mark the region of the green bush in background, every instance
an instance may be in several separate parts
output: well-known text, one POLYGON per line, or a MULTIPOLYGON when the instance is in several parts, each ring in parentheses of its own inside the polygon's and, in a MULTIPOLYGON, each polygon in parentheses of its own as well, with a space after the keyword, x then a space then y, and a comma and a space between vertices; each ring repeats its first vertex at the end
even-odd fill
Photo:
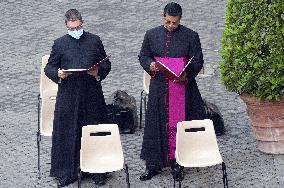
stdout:
POLYGON ((284 0, 228 0, 227 5, 226 19, 224 32, 222 38, 222 53, 221 51, 222 60, 220 65, 221 71, 221 79, 228 90, 240 93, 247 93, 263 100, 279 100, 284 94, 284 0))

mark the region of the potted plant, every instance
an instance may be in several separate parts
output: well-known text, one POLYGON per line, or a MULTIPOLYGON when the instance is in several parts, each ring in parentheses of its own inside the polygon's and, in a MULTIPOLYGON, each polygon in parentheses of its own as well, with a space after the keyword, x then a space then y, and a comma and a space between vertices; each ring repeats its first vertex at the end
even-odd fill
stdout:
POLYGON ((221 54, 222 58, 220 66, 222 81, 228 90, 239 93, 241 97, 246 104, 248 113, 251 121, 259 150, 267 153, 284 154, 284 12, 284 3, 280 0, 228 0, 227 7, 225 26, 222 38, 222 49, 221 54))

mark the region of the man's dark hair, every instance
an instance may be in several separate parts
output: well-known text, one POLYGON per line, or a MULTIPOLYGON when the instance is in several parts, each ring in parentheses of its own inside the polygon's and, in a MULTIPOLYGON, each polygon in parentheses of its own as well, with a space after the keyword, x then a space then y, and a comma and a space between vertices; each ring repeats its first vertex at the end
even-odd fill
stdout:
POLYGON ((164 11, 164 16, 168 15, 171 16, 177 16, 182 17, 182 10, 181 6, 178 3, 172 2, 170 3, 169 3, 165 6, 164 11))
POLYGON ((75 9, 69 9, 65 14, 65 22, 71 21, 75 21, 78 20, 82 21, 82 17, 79 11, 75 9))

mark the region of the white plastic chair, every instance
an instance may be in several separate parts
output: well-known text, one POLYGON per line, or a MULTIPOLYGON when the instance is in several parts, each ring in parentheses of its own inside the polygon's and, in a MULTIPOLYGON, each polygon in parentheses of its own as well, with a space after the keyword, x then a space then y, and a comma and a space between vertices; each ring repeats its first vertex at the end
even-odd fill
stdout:
MULTIPOLYGON (((124 159, 122 147, 120 138, 119 129, 117 124, 99 124, 97 125, 91 125, 83 126, 82 131, 81 143, 80 158, 80 168, 78 176, 78 187, 81 188, 81 180, 82 172, 95 173, 103 173, 117 171, 123 169, 124 159)), ((128 167, 125 163, 125 167, 126 179, 127 187, 130 187, 129 178, 128 167)))
POLYGON ((41 174, 40 171, 40 148, 41 136, 50 136, 52 135, 53 125, 53 121, 55 105, 56 98, 57 94, 58 86, 47 77, 46 76, 44 72, 44 68, 46 65, 48 61, 49 55, 44 55, 42 58, 41 68, 40 83, 40 92, 38 96, 38 126, 37 137, 38 159, 38 167, 39 179, 41 174))
MULTIPOLYGON (((222 164, 223 178, 224 187, 228 187, 227 175, 226 170, 226 166, 222 159, 218 146, 216 136, 214 130, 213 122, 208 119, 203 120, 196 120, 179 122, 177 125, 176 144, 176 149, 175 153, 176 161, 180 166, 185 167, 204 167, 211 166, 219 164, 222 164)), ((179 181, 179 186, 181 186, 181 181, 179 181)))
POLYGON ((144 114, 146 114, 147 97, 149 93, 149 88, 151 77, 146 71, 144 71, 143 76, 143 90, 141 91, 140 108, 140 130, 142 127, 142 106, 144 100, 144 114))

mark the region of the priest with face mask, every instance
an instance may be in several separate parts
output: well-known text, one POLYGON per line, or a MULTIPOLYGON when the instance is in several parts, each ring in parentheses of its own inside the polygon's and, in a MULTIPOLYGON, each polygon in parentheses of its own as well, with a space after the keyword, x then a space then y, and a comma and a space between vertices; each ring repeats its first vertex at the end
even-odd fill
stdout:
MULTIPOLYGON (((149 180, 160 172, 163 167, 171 166, 174 172, 180 168, 175 161, 175 153, 177 122, 206 118, 203 102, 195 78, 203 67, 203 57, 202 50, 198 33, 180 24, 182 13, 182 7, 178 4, 173 2, 168 4, 164 8, 164 12, 162 16, 163 21, 163 25, 151 29, 146 32, 139 56, 140 64, 143 68, 151 77, 148 99, 142 148, 141 157, 146 163, 146 170, 140 177, 141 181, 149 180), (190 64, 186 68, 182 75, 175 79, 169 78, 157 63, 160 62, 167 65, 173 71, 181 67, 184 68, 190 59, 192 59, 190 64)), ((178 173, 172 173, 177 175, 173 178, 181 179, 182 175, 178 173)))
MULTIPOLYGON (((87 69, 95 65, 106 57, 106 53, 100 37, 83 30, 83 22, 81 14, 75 9, 69 9, 65 15, 65 23, 67 30, 67 34, 55 40, 52 49, 48 62, 44 70, 47 77, 58 84, 58 90, 55 107, 52 138, 51 163, 50 175, 57 178, 59 187, 66 186, 76 181, 80 163, 80 147, 82 130, 82 126, 89 125, 95 125, 104 122, 106 106, 102 89, 101 81, 106 78, 111 69, 111 64, 108 60, 100 64, 91 70, 79 73, 65 71, 72 69, 87 69)), ((94 176, 95 184, 101 185, 105 184, 104 174, 98 174, 94 176)))

